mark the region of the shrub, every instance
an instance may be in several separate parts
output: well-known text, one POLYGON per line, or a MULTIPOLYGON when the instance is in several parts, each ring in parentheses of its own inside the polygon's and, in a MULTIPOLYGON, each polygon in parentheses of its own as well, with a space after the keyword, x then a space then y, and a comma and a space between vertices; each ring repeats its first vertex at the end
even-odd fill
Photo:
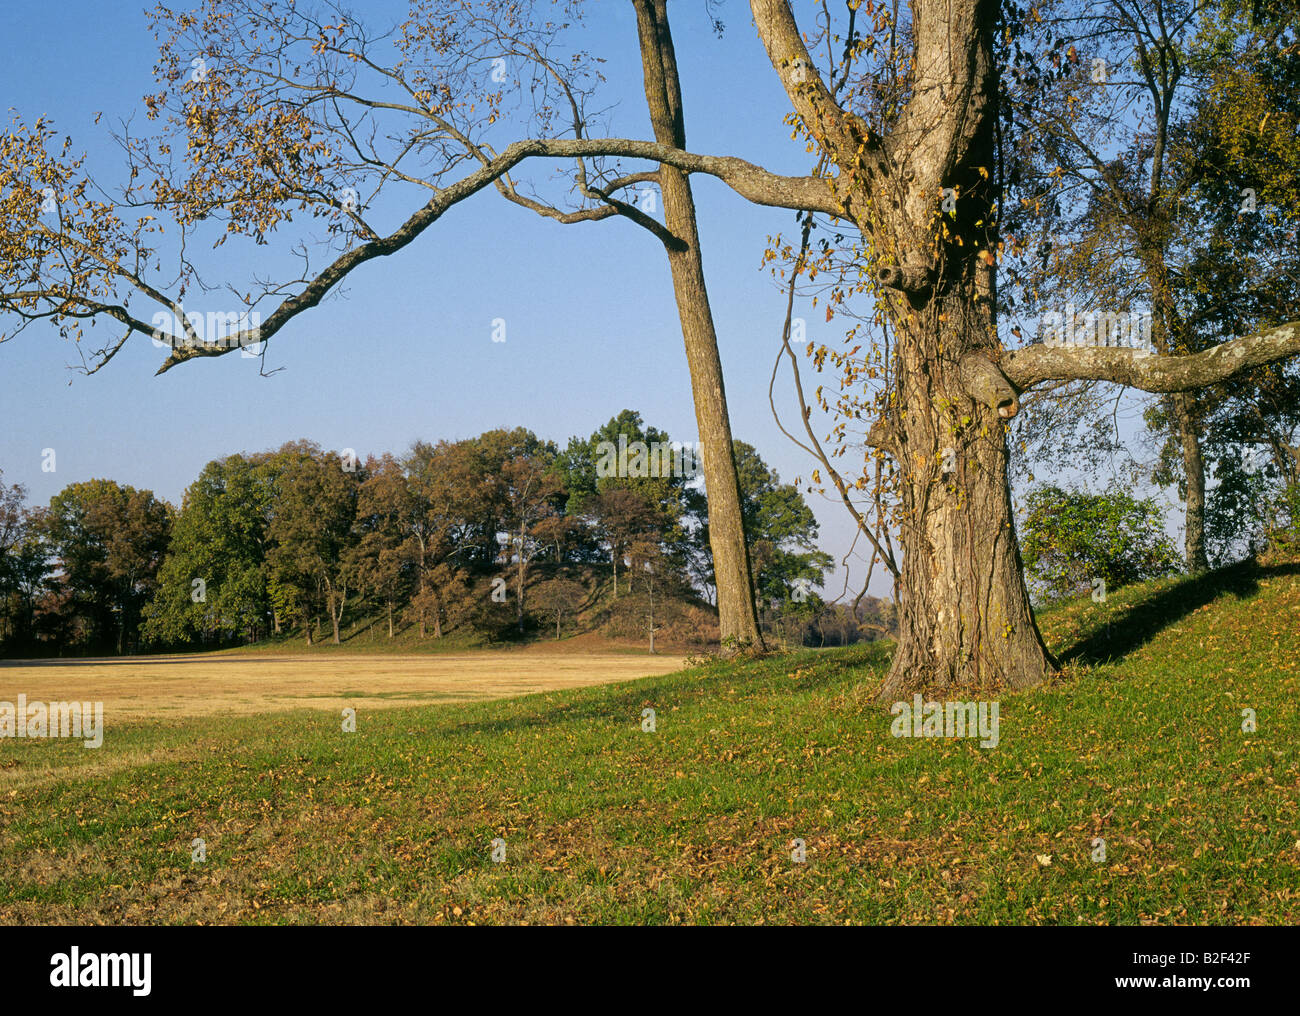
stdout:
POLYGON ((1029 492, 1021 542, 1024 563, 1032 582, 1051 599, 1073 594, 1101 579, 1110 590, 1135 581, 1167 575, 1179 570, 1179 555, 1164 529, 1163 512, 1153 498, 1137 500, 1125 491, 1097 495, 1066 490, 1052 485, 1042 485, 1029 492))

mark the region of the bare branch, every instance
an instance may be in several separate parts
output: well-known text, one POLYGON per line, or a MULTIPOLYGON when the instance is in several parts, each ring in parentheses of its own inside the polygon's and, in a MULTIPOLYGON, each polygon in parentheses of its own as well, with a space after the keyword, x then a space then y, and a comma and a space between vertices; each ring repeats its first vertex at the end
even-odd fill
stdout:
POLYGON ((255 332, 241 332, 219 343, 191 343, 175 350, 158 370, 160 374, 192 358, 224 355, 235 348, 267 340, 298 314, 316 305, 348 274, 364 262, 402 250, 454 205, 490 185, 528 157, 569 158, 599 155, 620 156, 658 161, 683 170, 716 176, 746 199, 759 204, 840 214, 828 180, 814 177, 787 177, 773 174, 740 158, 692 154, 658 142, 622 139, 533 139, 513 142, 496 157, 452 185, 441 189, 392 234, 366 242, 338 257, 296 295, 285 299, 255 332))

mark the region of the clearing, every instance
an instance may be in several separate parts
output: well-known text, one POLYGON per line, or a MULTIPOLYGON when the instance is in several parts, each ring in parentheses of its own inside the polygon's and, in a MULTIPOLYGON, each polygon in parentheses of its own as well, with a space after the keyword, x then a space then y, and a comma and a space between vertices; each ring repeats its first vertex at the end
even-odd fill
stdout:
POLYGON ((19 692, 32 702, 103 701, 106 730, 121 722, 215 715, 248 715, 304 708, 340 710, 345 707, 373 709, 436 702, 450 703, 509 697, 656 676, 680 669, 685 661, 679 656, 617 653, 584 654, 542 650, 487 650, 441 655, 318 654, 306 655, 223 653, 0 663, 0 701, 16 702, 19 692))

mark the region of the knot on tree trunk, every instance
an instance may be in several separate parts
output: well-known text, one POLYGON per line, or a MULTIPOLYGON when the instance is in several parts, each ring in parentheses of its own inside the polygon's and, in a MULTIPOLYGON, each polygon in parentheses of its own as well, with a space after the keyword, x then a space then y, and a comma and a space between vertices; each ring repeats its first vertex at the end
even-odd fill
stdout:
POLYGON ((1001 418, 1009 419, 1019 412, 1018 392, 994 362, 981 352, 968 352, 960 360, 960 374, 963 388, 971 397, 995 410, 1001 418))
POLYGON ((878 269, 877 278, 882 286, 902 291, 914 300, 928 296, 935 284, 936 274, 933 268, 924 265, 913 264, 904 266, 884 266, 878 269))

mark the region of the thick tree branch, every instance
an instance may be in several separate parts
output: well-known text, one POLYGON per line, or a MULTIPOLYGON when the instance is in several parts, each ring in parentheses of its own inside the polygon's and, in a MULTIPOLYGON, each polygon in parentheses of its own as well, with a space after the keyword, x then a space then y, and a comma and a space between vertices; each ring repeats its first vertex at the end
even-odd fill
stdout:
POLYGON ((912 297, 921 298, 928 294, 933 287, 937 274, 933 268, 921 265, 895 266, 883 266, 877 270, 877 278, 881 285, 901 291, 912 297))
POLYGON ((894 426, 887 418, 882 416, 875 421, 870 428, 865 438, 865 444, 869 447, 877 449, 898 457, 899 451, 898 433, 894 426))
MULTIPOLYGON (((887 174, 888 165, 881 141, 860 118, 844 110, 817 71, 787 0, 751 0, 750 7, 762 43, 795 111, 807 126, 813 138, 828 148, 836 164, 842 167, 858 166, 870 174, 887 174)), ((845 188, 841 198, 847 208, 851 196, 845 188)), ((855 181, 845 180, 846 188, 855 181)))
POLYGON ((1231 340, 1196 354, 1184 356, 1162 356, 1139 350, 1109 347, 1053 347, 1034 345, 1005 354, 1000 364, 1002 373, 1019 391, 1049 380, 1096 380, 1109 381, 1153 393, 1188 391, 1221 382, 1244 372, 1300 353, 1300 322, 1292 322, 1231 340))

